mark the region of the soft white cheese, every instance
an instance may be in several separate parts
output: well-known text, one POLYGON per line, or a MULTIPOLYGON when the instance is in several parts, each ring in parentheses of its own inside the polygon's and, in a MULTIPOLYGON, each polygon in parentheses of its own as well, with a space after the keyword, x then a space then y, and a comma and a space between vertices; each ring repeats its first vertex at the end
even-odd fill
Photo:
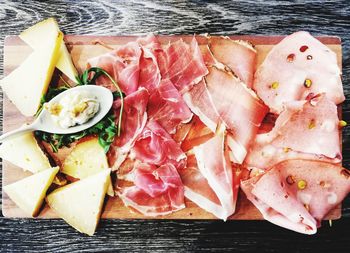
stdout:
POLYGON ((51 102, 46 105, 47 110, 49 111, 52 116, 53 120, 63 128, 67 128, 86 123, 90 119, 95 116, 99 109, 99 103, 96 96, 90 93, 81 91, 79 92, 72 92, 63 97, 59 102, 51 102))

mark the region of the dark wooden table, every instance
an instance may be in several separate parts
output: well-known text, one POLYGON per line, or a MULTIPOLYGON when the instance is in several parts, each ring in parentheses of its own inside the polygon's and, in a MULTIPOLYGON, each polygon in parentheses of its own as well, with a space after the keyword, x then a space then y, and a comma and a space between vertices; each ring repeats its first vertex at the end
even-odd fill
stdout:
MULTIPOLYGON (((346 0, 342 1, 309 1, 293 3, 289 1, 188 1, 184 0, 170 1, 153 0, 145 1, 132 0, 118 1, 82 1, 68 0, 36 1, 14 1, 0 0, 0 59, 3 64, 3 38, 7 35, 13 35, 42 19, 53 16, 58 19, 61 29, 67 34, 134 35, 143 35, 150 32, 162 34, 191 34, 195 33, 228 34, 245 34, 284 35, 300 30, 306 30, 316 35, 339 35, 343 41, 343 81, 346 97, 350 98, 350 2, 346 0)), ((147 252, 233 251, 238 252, 254 251, 269 252, 350 252, 350 196, 343 204, 343 219, 334 222, 331 228, 326 222, 315 236, 304 236, 275 226, 265 221, 231 221, 227 222, 217 221, 154 221, 102 220, 98 230, 94 237, 89 237, 79 234, 61 220, 9 219, 0 217, 0 252, 96 252, 100 251, 147 252)), ((350 168, 350 126, 343 131, 343 146, 344 166, 350 168)), ((350 99, 343 104, 343 118, 350 123, 350 99)), ((1 63, 0 74, 3 75, 3 65, 1 63)))

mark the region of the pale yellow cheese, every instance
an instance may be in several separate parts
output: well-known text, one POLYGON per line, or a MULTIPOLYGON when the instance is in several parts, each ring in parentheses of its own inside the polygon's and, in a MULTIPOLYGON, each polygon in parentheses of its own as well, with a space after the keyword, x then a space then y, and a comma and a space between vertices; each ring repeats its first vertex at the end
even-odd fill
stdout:
POLYGON ((57 215, 63 219, 74 228, 81 232, 89 235, 93 235, 96 229, 99 220, 107 189, 110 176, 110 169, 105 169, 96 174, 86 178, 57 189, 47 196, 46 201, 51 208, 55 211, 57 215))
MULTIPOLYGON (((98 142, 98 138, 96 137, 90 139, 83 142, 77 144, 72 151, 64 160, 62 168, 62 172, 68 175, 78 179, 82 179, 97 173, 104 169, 109 168, 108 163, 106 155, 102 147, 98 142)), ((108 188, 108 195, 114 196, 113 188, 111 182, 108 188)))
POLYGON ((1 85, 4 92, 20 111, 24 116, 33 116, 38 110, 42 96, 46 93, 49 84, 51 80, 54 69, 58 59, 59 48, 63 40, 63 34, 59 31, 48 33, 40 50, 36 50, 29 55, 22 64, 8 75, 1 81, 1 85))
POLYGON ((15 165, 25 170, 28 170, 34 173, 46 169, 51 166, 49 161, 47 157, 41 149, 38 144, 32 132, 28 132, 11 138, 6 139, 0 146, 0 157, 5 160, 10 162, 15 165))
POLYGON ((36 216, 42 204, 45 197, 46 193, 59 169, 57 166, 53 168, 49 168, 37 173, 9 185, 4 186, 4 190, 11 200, 13 200, 17 206, 21 208, 24 211, 32 216, 36 216))
MULTIPOLYGON (((59 31, 59 26, 54 18, 49 18, 36 24, 22 32, 19 37, 31 47, 35 50, 40 50, 41 47, 44 41, 43 38, 45 38, 47 34, 51 31, 59 31)), ((76 83, 76 77, 78 73, 72 61, 71 56, 66 47, 65 43, 62 43, 59 49, 59 57, 57 62, 56 67, 61 71, 69 78, 76 83)))

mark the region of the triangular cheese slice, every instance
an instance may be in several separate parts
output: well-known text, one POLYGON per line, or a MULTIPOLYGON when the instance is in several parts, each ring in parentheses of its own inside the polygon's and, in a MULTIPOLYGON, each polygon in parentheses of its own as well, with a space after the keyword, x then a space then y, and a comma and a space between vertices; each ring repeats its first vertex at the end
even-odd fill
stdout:
MULTIPOLYGON (((52 30, 60 31, 58 25, 54 18, 49 18, 45 20, 38 23, 22 32, 19 37, 35 50, 40 50, 43 43, 43 38, 45 38, 46 34, 52 30)), ((59 57, 56 66, 62 72, 73 81, 76 82, 76 77, 78 73, 72 61, 71 56, 68 51, 65 43, 62 43, 59 50, 59 57)))
POLYGON ((15 165, 25 170, 28 170, 34 173, 51 167, 50 163, 47 157, 41 149, 38 144, 32 132, 28 132, 8 139, 4 141, 0 147, 0 157, 5 160, 10 162, 15 165))
POLYGON ((36 216, 40 208, 41 207, 47 191, 56 175, 59 170, 59 167, 53 167, 45 170, 16 182, 9 185, 4 186, 4 191, 21 209, 32 216, 36 216))
POLYGON ((29 55, 22 64, 13 71, 2 80, 1 81, 1 85, 8 98, 13 102, 23 115, 28 116, 34 116, 39 107, 43 94, 45 94, 52 77, 56 63, 57 63, 59 50, 63 40, 63 34, 58 31, 52 31, 43 38, 43 42, 40 49, 36 50, 29 55))
POLYGON ((99 220, 110 177, 110 169, 106 169, 97 174, 60 188, 54 191, 47 196, 46 200, 50 207, 62 218, 69 224, 79 231, 89 235, 93 235, 99 220))
MULTIPOLYGON (((68 155, 64 161, 61 172, 75 178, 82 179, 97 173, 103 169, 107 169, 109 167, 106 155, 104 152, 104 150, 98 142, 98 138, 96 137, 78 143, 74 148, 68 155)), ((110 182, 108 189, 107 195, 114 196, 113 186, 110 182)))

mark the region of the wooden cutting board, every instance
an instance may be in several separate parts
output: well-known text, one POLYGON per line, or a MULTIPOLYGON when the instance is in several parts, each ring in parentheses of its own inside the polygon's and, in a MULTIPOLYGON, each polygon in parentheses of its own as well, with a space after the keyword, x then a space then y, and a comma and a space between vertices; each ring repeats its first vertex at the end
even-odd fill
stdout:
MULTIPOLYGON (((70 52, 75 65, 80 72, 85 69, 87 59, 111 51, 106 47, 100 44, 105 44, 114 48, 136 39, 136 37, 130 36, 92 36, 66 35, 65 41, 70 52)), ((5 38, 4 49, 4 74, 7 75, 21 63, 29 54, 33 50, 16 36, 10 36, 5 38)), ((142 215, 126 207, 118 197, 108 197, 104 209, 102 216, 104 218, 131 219, 148 219, 150 218, 142 215)), ((247 40, 254 44, 258 52, 258 64, 262 64, 261 63, 274 44, 278 43, 283 37, 279 36, 229 36, 233 39, 247 40)), ((192 202, 186 199, 186 208, 182 210, 166 216, 156 217, 150 217, 153 219, 216 219, 216 217, 200 208, 192 202)), ((20 126, 24 123, 32 120, 21 115, 14 105, 4 96, 3 104, 4 112, 3 125, 4 133, 20 126)), ((259 220, 263 218, 260 213, 246 198, 242 191, 239 195, 236 212, 230 219, 245 220, 259 220)), ((3 160, 2 174, 3 172, 3 185, 7 185, 30 175, 30 172, 23 172, 23 170, 3 160)), ((29 217, 25 213, 20 210, 8 197, 3 191, 2 198, 2 212, 5 217, 29 217)), ((337 37, 318 37, 321 41, 332 49, 337 54, 338 62, 341 69, 342 57, 341 39, 337 37)), ((164 44, 181 38, 189 42, 193 36, 160 36, 160 41, 164 44)), ((57 217, 45 204, 38 218, 55 218, 57 217)), ((341 217, 341 207, 340 205, 328 214, 327 219, 337 219, 341 217)), ((202 37, 198 37, 198 41, 200 45, 207 41, 202 37)))

